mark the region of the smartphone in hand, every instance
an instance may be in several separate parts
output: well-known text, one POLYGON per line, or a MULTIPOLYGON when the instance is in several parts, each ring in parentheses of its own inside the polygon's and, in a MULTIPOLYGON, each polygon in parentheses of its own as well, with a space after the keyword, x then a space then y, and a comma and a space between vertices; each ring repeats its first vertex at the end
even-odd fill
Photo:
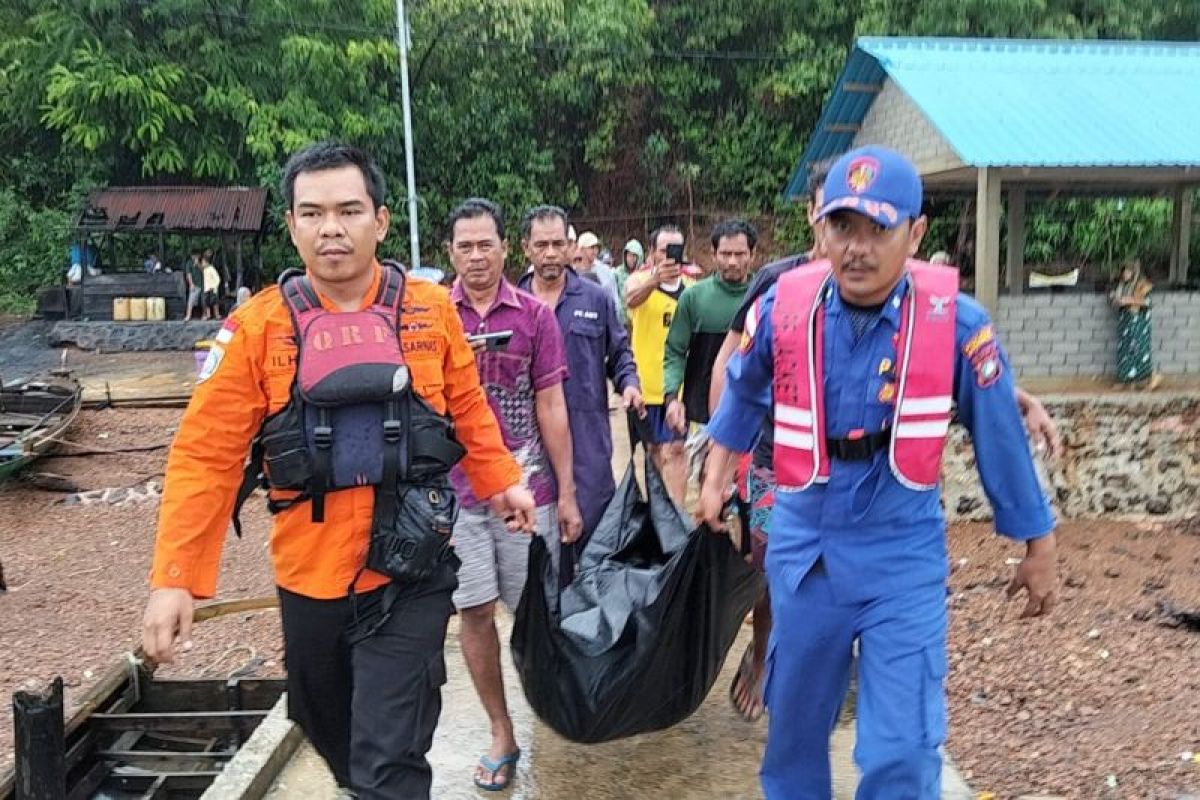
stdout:
POLYGON ((513 334, 512 330, 494 332, 469 335, 466 338, 469 344, 473 346, 479 343, 483 343, 487 351, 496 351, 505 349, 509 343, 513 334))
POLYGON ((680 243, 681 244, 668 244, 666 248, 666 254, 667 258, 681 265, 684 263, 684 245, 680 243))

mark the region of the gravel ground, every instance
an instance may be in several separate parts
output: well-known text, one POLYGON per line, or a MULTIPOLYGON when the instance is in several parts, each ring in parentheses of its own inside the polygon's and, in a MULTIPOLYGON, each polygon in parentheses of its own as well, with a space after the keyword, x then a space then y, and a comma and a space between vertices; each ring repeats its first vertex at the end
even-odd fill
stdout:
MULTIPOLYGON (((1021 549, 979 524, 956 525, 950 533, 953 559, 949 751, 974 789, 1001 798, 1042 795, 1082 798, 1169 799, 1200 796, 1200 763, 1180 758, 1184 752, 1200 752, 1200 632, 1180 624, 1172 612, 1200 609, 1200 520, 1174 525, 1138 521, 1068 522, 1061 527, 1062 601, 1049 620, 1019 621, 1020 604, 1003 602, 1003 586, 1021 549)), ((85 506, 60 504, 61 495, 17 483, 0 489, 0 554, 11 591, 0 596, 0 694, 62 674, 68 685, 68 703, 137 642, 156 516, 155 505, 85 506)), ((242 667, 260 676, 281 674, 281 643, 274 611, 223 618, 198 627, 195 649, 165 674, 223 676, 242 667)), ((178 409, 85 411, 68 437, 92 447, 115 448, 164 443, 174 434, 178 409)), ((266 544, 267 514, 260 503, 247 504, 247 537, 227 542, 220 592, 223 598, 267 595, 273 590, 266 544)), ((165 449, 142 454, 43 460, 35 470, 66 476, 82 490, 142 484, 162 473, 165 449)), ((10 708, 0 702, 0 771, 12 766, 10 708)))
POLYGON ((1081 798, 1195 798, 1200 791, 1200 763, 1180 757, 1200 750, 1200 630, 1179 626, 1167 612, 1184 609, 1200 612, 1200 520, 1174 525, 1146 522, 1067 522, 1060 527, 1060 604, 1050 618, 1020 622, 1021 603, 1003 601, 1003 585, 1012 569, 1005 560, 1019 556, 1022 548, 993 535, 985 524, 956 525, 951 538, 955 570, 950 582, 952 592, 951 671, 948 684, 952 728, 949 750, 973 789, 1005 797, 1056 795, 1081 798))
MULTIPOLYGON (((147 593, 147 582, 158 504, 80 506, 60 503, 64 496, 19 483, 0 485, 0 551, 10 592, 0 595, 0 760, 0 773, 12 767, 11 692, 28 684, 34 687, 60 674, 66 683, 68 706, 123 655, 140 643, 140 619, 147 593)), ((164 676, 223 677, 240 668, 259 676, 282 675, 282 648, 276 612, 268 611, 215 619, 196 628, 194 648, 176 666, 159 671, 164 676)), ((181 412, 177 409, 83 411, 67 438, 90 447, 112 449, 170 442, 181 412)), ((273 593, 267 545, 268 516, 262 504, 251 502, 246 507, 246 539, 238 540, 231 534, 225 549, 219 593, 224 598, 263 596, 273 593)), ((166 449, 140 454, 78 458, 45 458, 35 464, 34 471, 65 476, 81 490, 140 485, 162 474, 166 449)))

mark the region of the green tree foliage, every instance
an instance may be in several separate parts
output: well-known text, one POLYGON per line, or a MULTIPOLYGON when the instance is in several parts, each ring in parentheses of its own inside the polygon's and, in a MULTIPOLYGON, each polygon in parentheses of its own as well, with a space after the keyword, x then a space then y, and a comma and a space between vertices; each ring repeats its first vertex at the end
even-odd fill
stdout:
MULTIPOLYGON (((804 238, 803 213, 779 206, 779 195, 856 36, 872 34, 1196 39, 1200 34, 1200 11, 1194 3, 1130 0, 748 0, 735 4, 713 0, 410 0, 411 72, 421 227, 426 258, 438 258, 441 222, 451 205, 468 195, 488 195, 514 214, 534 202, 558 202, 596 221, 610 236, 644 235, 646 226, 690 208, 735 210, 780 221, 780 243, 792 246, 804 238)), ((407 254, 403 143, 393 0, 9 0, 0 7, 0 179, 9 220, 69 220, 84 186, 175 183, 274 184, 285 156, 304 143, 329 136, 371 149, 389 177, 396 224, 387 251, 407 254)), ((1030 256, 1051 258, 1067 250, 1085 258, 1105 257, 1159 231, 1147 220, 1111 233, 1114 209, 1080 200, 1068 210, 1079 222, 1043 219, 1031 210, 1030 256)), ((6 246, 32 255, 69 234, 16 225, 6 246)), ((292 259, 280 226, 265 251, 272 268, 292 259)), ((1117 209, 1122 220, 1141 204, 1117 209)), ((1162 204, 1144 206, 1155 220, 1162 204)))

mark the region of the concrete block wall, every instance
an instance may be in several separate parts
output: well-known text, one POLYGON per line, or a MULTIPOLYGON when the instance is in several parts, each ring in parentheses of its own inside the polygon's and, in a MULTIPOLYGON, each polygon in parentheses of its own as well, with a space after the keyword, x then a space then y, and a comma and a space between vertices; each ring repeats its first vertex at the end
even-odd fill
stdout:
POLYGON ((908 156, 919 169, 934 168, 939 170, 962 165, 957 155, 916 104, 890 79, 886 79, 883 88, 871 106, 854 141, 855 147, 870 144, 883 144, 908 156))
MULTIPOLYGON (((1001 296, 995 322, 1016 374, 1025 377, 1094 377, 1114 374, 1116 367, 1116 315, 1102 294, 1035 294, 1001 296)), ((1166 374, 1200 374, 1200 292, 1156 292, 1153 296, 1152 327, 1156 368, 1166 374)))

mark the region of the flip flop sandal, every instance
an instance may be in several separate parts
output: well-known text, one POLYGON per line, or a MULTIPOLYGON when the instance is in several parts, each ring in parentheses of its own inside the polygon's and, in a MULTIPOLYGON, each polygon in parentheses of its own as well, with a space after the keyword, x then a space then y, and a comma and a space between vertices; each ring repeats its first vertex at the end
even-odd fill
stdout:
POLYGON ((492 783, 484 783, 477 777, 473 778, 476 787, 485 791, 494 792, 502 791, 509 788, 516 775, 516 767, 521 755, 520 748, 494 762, 485 755, 480 758, 479 764, 492 774, 493 779, 492 783), (507 779, 501 783, 495 780, 499 772, 506 767, 510 768, 507 779))
POLYGON ((742 719, 748 722, 755 722, 763 716, 762 693, 762 677, 755 681, 751 678, 753 659, 753 641, 747 645, 738 668, 731 683, 729 693, 730 700, 735 710, 742 719), (750 685, 758 695, 758 701, 755 709, 747 713, 743 711, 738 702, 738 693, 739 683, 743 686, 750 685))

